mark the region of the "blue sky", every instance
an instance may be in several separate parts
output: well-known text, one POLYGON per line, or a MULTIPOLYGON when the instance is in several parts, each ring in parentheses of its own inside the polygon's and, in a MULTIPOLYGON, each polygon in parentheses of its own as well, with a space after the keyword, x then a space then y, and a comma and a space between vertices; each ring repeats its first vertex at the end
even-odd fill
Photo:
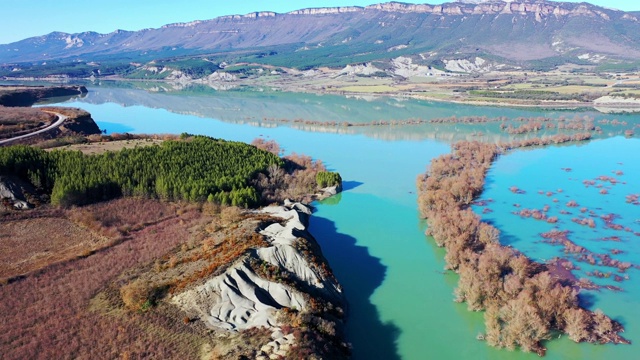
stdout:
MULTIPOLYGON (((0 0, 0 4, 3 8, 0 24, 0 45, 35 36, 43 35, 55 31, 74 33, 92 30, 102 33, 108 33, 117 29, 132 30, 161 26, 169 23, 208 19, 223 15, 240 14, 265 10, 282 12, 311 7, 321 7, 356 5, 361 6, 388 1, 386 0, 323 0, 274 1, 242 0, 231 1, 211 0, 190 0, 181 2, 173 0, 64 0, 59 1, 43 0, 0 0), (11 1, 11 6, 2 4, 11 1)), ((626 10, 640 10, 637 0, 590 0, 593 4, 626 10)), ((409 3, 428 3, 435 4, 443 2, 438 0, 426 1, 405 1, 409 3)))

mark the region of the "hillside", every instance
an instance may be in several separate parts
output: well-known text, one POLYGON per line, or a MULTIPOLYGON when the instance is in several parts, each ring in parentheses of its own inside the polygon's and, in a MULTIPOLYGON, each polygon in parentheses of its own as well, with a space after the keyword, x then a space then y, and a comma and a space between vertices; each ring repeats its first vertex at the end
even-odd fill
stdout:
POLYGON ((163 59, 199 59, 194 63, 181 63, 182 69, 197 69, 201 76, 213 73, 219 64, 249 62, 305 69, 323 66, 343 66, 347 64, 392 59, 402 55, 413 55, 416 61, 443 68, 445 60, 474 59, 479 56, 501 67, 551 67, 566 63, 585 64, 635 62, 640 56, 640 25, 637 12, 625 12, 582 3, 539 1, 523 1, 505 2, 496 0, 479 3, 447 3, 440 5, 417 5, 392 2, 361 7, 317 8, 299 10, 284 14, 265 12, 226 16, 208 20, 171 24, 158 29, 146 29, 132 32, 118 30, 108 34, 89 32, 70 34, 57 32, 0 46, 1 75, 30 76, 29 70, 37 62, 38 74, 66 74, 72 76, 102 76, 112 74, 129 74, 140 70, 142 63, 163 59))

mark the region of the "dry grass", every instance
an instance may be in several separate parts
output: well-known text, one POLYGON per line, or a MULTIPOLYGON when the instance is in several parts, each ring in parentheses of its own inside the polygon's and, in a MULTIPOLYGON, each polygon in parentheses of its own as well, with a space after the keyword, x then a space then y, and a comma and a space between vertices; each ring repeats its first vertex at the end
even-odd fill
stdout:
MULTIPOLYGON (((90 255, 51 265, 20 280, 0 286, 0 312, 4 320, 0 323, 0 341, 3 345, 3 359, 152 358, 195 358, 202 342, 201 337, 187 336, 191 331, 189 326, 163 313, 150 312, 142 314, 134 312, 124 312, 122 316, 105 317, 105 313, 90 310, 92 299, 107 288, 124 273, 149 263, 185 243, 192 237, 191 229, 201 221, 202 213, 194 206, 161 203, 150 200, 139 200, 141 206, 132 208, 136 199, 123 199, 74 210, 93 212, 93 224, 100 224, 108 233, 112 229, 119 233, 118 227, 139 224, 144 224, 138 229, 129 231, 127 236, 90 255), (172 212, 172 216, 163 217, 165 210, 172 212), (181 215, 175 215, 178 209, 181 215), (126 218, 127 208, 130 212, 126 218)), ((40 242, 51 237, 52 230, 44 229, 35 239, 40 242)), ((85 232, 93 232, 88 225, 85 232)), ((62 233, 63 228, 53 229, 62 233)), ((74 226, 69 219, 66 224, 74 226)))
POLYGON ((278 220, 268 216, 257 214, 251 214, 241 215, 236 213, 237 207, 224 208, 219 216, 213 217, 202 215, 199 222, 193 224, 189 241, 158 258, 154 263, 136 270, 124 275, 123 280, 124 285, 120 290, 131 288, 133 283, 146 284, 146 288, 168 288, 172 293, 198 283, 222 272, 231 264, 246 254, 249 249, 269 246, 262 235, 257 233, 255 229, 278 220), (227 209, 233 209, 233 220, 223 215, 227 209))
POLYGON ((81 256, 87 255, 108 243, 107 239, 83 228, 64 218, 37 218, 11 221, 3 221, 0 225, 0 281, 4 282, 8 279, 41 269, 51 264, 66 261, 81 256))
POLYGON ((183 205, 142 198, 122 198, 77 208, 73 208, 67 211, 67 216, 78 224, 104 236, 115 238, 119 236, 126 236, 133 232, 141 230, 150 225, 172 217, 176 217, 178 212, 183 205))
POLYGON ((129 236, 148 227, 178 216, 176 212, 183 211, 184 205, 165 203, 148 199, 123 198, 111 201, 68 210, 39 209, 29 212, 9 212, 0 225, 0 283, 5 283, 11 279, 33 273, 52 265, 87 256, 125 240, 129 236))
POLYGON ((123 140, 104 142, 98 142, 83 144, 68 145, 63 147, 46 149, 49 151, 52 150, 61 149, 79 151, 89 155, 94 154, 100 154, 109 151, 118 151, 122 149, 128 149, 137 147, 157 145, 161 144, 164 141, 160 139, 134 139, 130 140, 123 140))
POLYGON ((30 108, 8 107, 0 106, 0 138, 6 138, 23 134, 33 131, 48 125, 55 120, 55 115, 41 111, 40 109, 34 108, 30 108))

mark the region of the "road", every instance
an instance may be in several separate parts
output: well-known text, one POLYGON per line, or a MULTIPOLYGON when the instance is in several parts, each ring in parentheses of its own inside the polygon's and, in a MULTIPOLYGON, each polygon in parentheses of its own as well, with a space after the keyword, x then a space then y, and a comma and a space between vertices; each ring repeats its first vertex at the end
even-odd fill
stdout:
POLYGON ((8 139, 0 140, 0 145, 7 144, 14 141, 26 138, 37 135, 58 127, 63 124, 68 117, 59 113, 50 111, 43 111, 53 114, 57 116, 58 120, 46 127, 42 129, 26 134, 14 137, 8 139))

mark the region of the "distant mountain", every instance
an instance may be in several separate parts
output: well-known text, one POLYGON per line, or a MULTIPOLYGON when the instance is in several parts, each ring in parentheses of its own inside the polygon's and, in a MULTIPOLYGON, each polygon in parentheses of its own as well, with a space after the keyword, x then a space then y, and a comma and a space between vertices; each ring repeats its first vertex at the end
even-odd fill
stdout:
POLYGON ((265 12, 220 17, 210 20, 171 24, 161 28, 136 31, 117 31, 107 34, 89 32, 70 34, 56 32, 0 46, 0 64, 38 63, 56 61, 133 61, 144 62, 156 59, 207 55, 219 61, 243 61, 301 68, 308 68, 326 65, 333 66, 412 55, 419 61, 435 63, 447 58, 472 58, 476 56, 512 66, 555 65, 566 63, 638 62, 640 58, 640 12, 625 12, 596 6, 586 3, 555 2, 539 0, 502 1, 492 0, 458 2, 439 5, 420 5, 392 2, 364 7, 343 7, 303 9, 284 14, 265 12))

